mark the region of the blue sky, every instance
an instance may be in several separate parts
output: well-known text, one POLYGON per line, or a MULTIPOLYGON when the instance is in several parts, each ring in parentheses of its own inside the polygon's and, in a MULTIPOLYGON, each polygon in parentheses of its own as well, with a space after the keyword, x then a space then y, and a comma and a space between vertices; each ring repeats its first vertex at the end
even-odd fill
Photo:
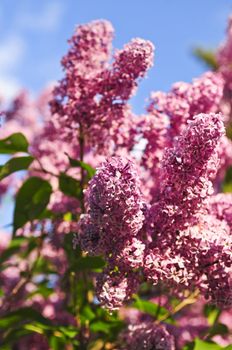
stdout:
POLYGON ((204 69, 192 56, 191 52, 193 47, 197 45, 213 48, 223 39, 228 15, 232 9, 232 3, 228 0, 108 0, 42 0, 38 1, 30 0, 1 0, 0 5, 0 90, 3 90, 5 95, 11 96, 21 85, 35 92, 39 92, 49 81, 61 78, 60 59, 67 49, 67 39, 71 36, 75 26, 95 19, 104 18, 110 20, 115 28, 115 35, 114 46, 120 48, 133 37, 140 37, 151 40, 156 46, 155 64, 153 69, 149 71, 148 77, 140 85, 137 96, 133 100, 133 106, 136 112, 142 112, 145 102, 145 98, 149 96, 151 90, 167 90, 173 82, 181 80, 190 81, 194 76, 198 76, 204 69))
MULTIPOLYGON (((76 25, 96 19, 103 18, 111 21, 115 29, 114 47, 120 48, 133 37, 139 37, 150 40, 156 45, 155 63, 147 78, 141 82, 136 96, 132 101, 134 111, 138 113, 142 112, 147 98, 152 90, 168 90, 175 81, 189 81, 203 72, 204 68, 192 55, 192 48, 198 45, 209 48, 215 48, 224 37, 227 17, 232 10, 232 2, 228 0, 81 0, 0 0, 0 94, 10 97, 21 87, 25 87, 36 94, 51 81, 59 79, 62 75, 60 64, 60 60, 67 50, 67 39, 71 36, 76 25)), ((12 203, 9 197, 1 209, 1 226, 11 221, 12 203)))

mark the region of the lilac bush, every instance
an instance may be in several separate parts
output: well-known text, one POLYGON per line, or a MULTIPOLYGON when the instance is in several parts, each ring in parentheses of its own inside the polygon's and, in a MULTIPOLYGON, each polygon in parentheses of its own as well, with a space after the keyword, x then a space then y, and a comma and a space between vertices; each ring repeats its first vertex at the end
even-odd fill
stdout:
POLYGON ((133 39, 120 50, 112 50, 114 30, 110 22, 101 20, 78 26, 70 40, 68 53, 62 58, 63 78, 53 86, 49 86, 34 100, 24 90, 9 104, 1 103, 4 124, 1 130, 0 153, 7 156, 7 161, 0 168, 0 205, 8 194, 15 200, 11 234, 1 229, 0 250, 0 345, 2 349, 60 349, 117 350, 232 349, 232 234, 232 137, 231 128, 232 84, 231 63, 232 51, 231 18, 226 39, 216 52, 217 68, 193 79, 192 83, 176 82, 168 92, 152 91, 145 113, 137 116, 133 111, 130 99, 153 64, 154 48, 152 42, 139 38, 133 39))

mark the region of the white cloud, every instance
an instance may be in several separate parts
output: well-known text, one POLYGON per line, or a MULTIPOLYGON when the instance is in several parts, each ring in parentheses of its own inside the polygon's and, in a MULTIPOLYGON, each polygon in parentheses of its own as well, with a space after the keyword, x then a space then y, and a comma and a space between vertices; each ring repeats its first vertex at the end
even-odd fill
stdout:
POLYGON ((54 1, 52 2, 47 2, 44 7, 40 12, 30 12, 32 13, 26 12, 22 13, 18 15, 17 24, 20 27, 24 29, 39 30, 51 31, 56 29, 59 25, 61 21, 64 8, 63 4, 59 2, 54 1))
POLYGON ((12 98, 16 96, 19 92, 21 88, 20 82, 10 76, 6 76, 4 77, 0 77, 0 96, 4 97, 4 100, 7 101, 11 100, 12 98))
MULTIPOLYGON (((10 31, 0 43, 0 96, 4 97, 4 99, 9 101, 11 99, 19 92, 23 84, 17 77, 18 68, 22 66, 26 54, 27 48, 26 42, 27 38, 24 34, 31 30, 44 31, 53 31, 60 25, 64 9, 64 3, 58 0, 51 0, 44 2, 44 5, 41 5, 38 11, 34 10, 29 11, 24 8, 22 12, 18 11, 11 27, 10 31)), ((0 21, 3 14, 0 3, 0 21)), ((1 27, 1 20, 0 25, 1 27)))
POLYGON ((5 38, 4 42, 0 42, 0 96, 3 96, 5 100, 9 100, 15 96, 19 92, 21 85, 17 78, 15 78, 15 74, 23 59, 25 54, 26 49, 26 45, 24 41, 21 37, 12 35, 5 38))
POLYGON ((12 70, 19 65, 25 53, 26 48, 24 40, 20 37, 16 36, 9 36, 4 42, 0 43, 0 73, 5 75, 8 71, 12 70))

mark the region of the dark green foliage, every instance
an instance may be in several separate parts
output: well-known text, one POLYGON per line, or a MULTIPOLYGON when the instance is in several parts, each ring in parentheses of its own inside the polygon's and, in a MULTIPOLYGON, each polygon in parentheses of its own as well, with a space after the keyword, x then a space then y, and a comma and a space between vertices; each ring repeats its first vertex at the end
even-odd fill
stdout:
POLYGON ((45 180, 41 178, 37 177, 31 177, 25 181, 17 193, 15 206, 13 223, 14 227, 14 232, 28 222, 33 220, 39 217, 43 212, 46 208, 46 207, 49 202, 50 196, 52 192, 52 188, 50 184, 45 180))

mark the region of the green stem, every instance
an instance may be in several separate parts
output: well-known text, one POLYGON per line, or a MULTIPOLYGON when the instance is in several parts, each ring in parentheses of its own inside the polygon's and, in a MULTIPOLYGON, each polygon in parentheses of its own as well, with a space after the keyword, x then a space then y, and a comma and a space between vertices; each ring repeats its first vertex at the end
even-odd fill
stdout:
MULTIPOLYGON (((80 334, 79 338, 80 344, 81 349, 85 350, 88 346, 88 340, 86 336, 86 326, 82 324, 80 319, 81 305, 78 306, 78 301, 76 297, 76 295, 73 296, 73 297, 76 316, 77 322, 80 327, 80 334)), ((85 173, 84 169, 81 166, 80 174, 80 178, 81 196, 80 201, 81 213, 85 213, 84 198, 85 173)), ((73 281, 75 286, 76 282, 80 277, 84 282, 86 287, 83 291, 84 294, 83 299, 83 304, 84 306, 87 302, 87 294, 88 290, 87 289, 88 281, 86 273, 83 270, 78 276, 76 272, 75 271, 74 281, 73 281)), ((83 162, 84 160, 84 146, 85 148, 84 135, 83 128, 81 123, 79 123, 79 136, 78 138, 80 150, 80 161, 83 162)), ((74 286, 73 289, 73 293, 77 293, 76 287, 74 286)))
POLYGON ((220 316, 222 312, 222 311, 223 310, 219 309, 218 308, 217 313, 213 322, 208 331, 205 335, 203 339, 207 341, 211 340, 212 335, 211 331, 212 333, 212 329, 214 329, 214 328, 218 323, 220 316))
MULTIPOLYGON (((84 138, 83 129, 81 123, 78 125, 80 126, 79 131, 79 138, 80 156, 80 161, 83 162, 84 158, 84 138)), ((81 201, 80 199, 81 209, 81 210, 83 214, 85 210, 84 203, 84 183, 85 177, 84 170, 81 166, 81 177, 80 181, 81 193, 81 201)))
POLYGON ((40 169, 37 170, 40 170, 44 173, 58 178, 60 176, 56 174, 45 169, 42 164, 40 160, 38 158, 34 159, 38 162, 40 169))
POLYGON ((174 316, 174 315, 185 307, 194 303, 195 303, 199 294, 199 291, 197 290, 192 293, 185 299, 182 301, 176 306, 175 306, 173 310, 166 315, 159 319, 160 322, 162 322, 166 320, 170 317, 174 316))
POLYGON ((159 294, 158 301, 158 305, 155 316, 156 318, 157 319, 158 319, 161 308, 161 297, 162 293, 161 289, 162 289, 160 285, 158 285, 158 296, 159 294))

